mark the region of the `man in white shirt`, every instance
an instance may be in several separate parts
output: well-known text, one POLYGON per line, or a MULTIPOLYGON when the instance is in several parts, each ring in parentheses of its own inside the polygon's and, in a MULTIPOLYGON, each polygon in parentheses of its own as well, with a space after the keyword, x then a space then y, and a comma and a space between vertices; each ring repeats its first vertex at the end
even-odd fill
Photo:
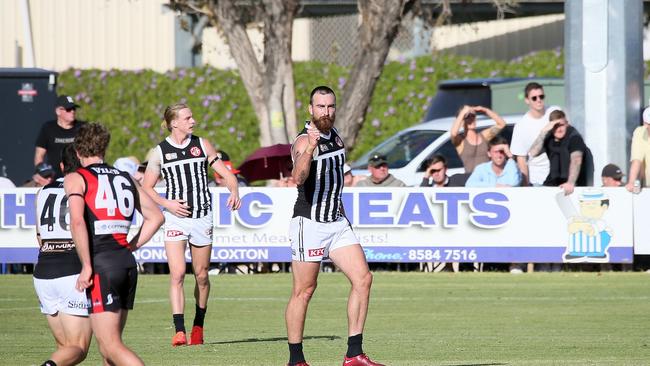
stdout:
POLYGON ((525 90, 525 102, 529 107, 528 111, 514 127, 510 149, 513 155, 516 155, 516 159, 518 167, 522 175, 523 185, 528 185, 541 186, 548 175, 549 171, 549 161, 545 153, 535 157, 531 157, 528 153, 534 141, 539 134, 541 130, 549 121, 549 115, 552 111, 560 109, 558 106, 545 107, 543 86, 535 82, 531 82, 526 85, 525 90))

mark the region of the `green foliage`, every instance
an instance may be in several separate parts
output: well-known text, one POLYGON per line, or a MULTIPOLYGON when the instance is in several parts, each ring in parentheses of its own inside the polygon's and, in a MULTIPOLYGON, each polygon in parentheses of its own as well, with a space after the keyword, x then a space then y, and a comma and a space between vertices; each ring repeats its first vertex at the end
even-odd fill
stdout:
MULTIPOLYGON (((514 276, 508 273, 395 273, 379 272, 374 274, 370 305, 364 335, 363 349, 374 359, 387 365, 514 365, 521 366, 648 365, 650 350, 648 343, 648 275, 640 272, 565 273, 536 273, 514 276)), ((205 321, 205 345, 174 348, 169 345, 174 331, 168 294, 169 280, 168 275, 143 275, 139 277, 134 311, 130 311, 123 339, 148 365, 284 365, 288 359, 284 313, 291 290, 291 274, 225 275, 211 276, 212 289, 205 321)), ((40 312, 30 275, 2 275, 0 279, 0 313, 3 317, 3 330, 0 334, 0 365, 39 365, 55 350, 55 344, 44 317, 40 312)), ((304 349, 307 360, 313 366, 340 365, 346 349, 347 325, 346 309, 350 283, 341 272, 320 274, 318 287, 310 304, 305 329, 304 349)), ((188 275, 185 284, 185 324, 190 327, 194 315, 193 276, 188 275)), ((89 354, 83 365, 100 365, 102 361, 94 339, 89 354)))
MULTIPOLYGON (((215 146, 228 152, 236 165, 259 146, 259 127, 253 108, 238 73, 205 66, 160 73, 149 70, 125 71, 77 70, 71 69, 60 73, 59 92, 75 96, 82 106, 80 114, 81 119, 103 122, 112 132, 112 141, 107 160, 111 161, 120 156, 134 155, 143 160, 147 151, 168 134, 160 125, 164 109, 167 105, 179 102, 188 103, 198 124, 195 133, 210 140, 215 146)), ((451 55, 422 56, 418 58, 387 63, 376 87, 366 119, 350 157, 354 159, 382 140, 402 129, 421 121, 429 102, 435 93, 439 81, 449 79, 528 76, 559 77, 563 75, 563 54, 557 50, 538 52, 506 62, 451 55)), ((298 128, 307 117, 308 94, 315 85, 331 85, 340 95, 346 81, 348 69, 337 65, 313 61, 294 63, 298 128)))

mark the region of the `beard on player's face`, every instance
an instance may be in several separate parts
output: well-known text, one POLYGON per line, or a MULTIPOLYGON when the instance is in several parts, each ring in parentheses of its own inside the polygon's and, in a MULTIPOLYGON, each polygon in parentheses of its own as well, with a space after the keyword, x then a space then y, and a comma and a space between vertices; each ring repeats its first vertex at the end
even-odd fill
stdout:
POLYGON ((325 134, 329 133, 333 126, 335 119, 333 116, 324 115, 319 118, 316 118, 312 116, 312 121, 313 123, 320 132, 325 134))

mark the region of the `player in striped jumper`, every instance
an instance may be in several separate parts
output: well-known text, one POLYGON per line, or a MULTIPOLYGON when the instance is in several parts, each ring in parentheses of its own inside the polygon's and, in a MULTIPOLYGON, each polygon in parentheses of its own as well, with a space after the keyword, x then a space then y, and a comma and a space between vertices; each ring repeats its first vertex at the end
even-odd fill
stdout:
POLYGON ((189 345, 198 345, 204 342, 203 333, 204 321, 210 289, 210 283, 208 273, 212 249, 212 206, 211 197, 208 187, 208 166, 212 167, 226 181, 226 185, 231 193, 227 201, 227 206, 234 211, 240 207, 237 179, 223 163, 213 146, 207 141, 193 134, 196 123, 189 107, 181 103, 166 107, 162 126, 170 132, 169 136, 157 145, 146 168, 143 186, 152 199, 164 208, 165 223, 164 228, 165 249, 170 272, 170 298, 175 334, 172 339, 172 346, 188 345, 184 320, 185 301, 183 287, 186 268, 185 250, 189 243, 195 282, 195 315, 189 345), (166 184, 166 197, 160 197, 154 188, 161 174, 166 184))
POLYGON ((344 180, 345 151, 343 141, 334 127, 336 104, 335 94, 329 87, 320 86, 311 91, 309 109, 311 119, 295 140, 292 147, 292 157, 294 164, 292 174, 298 186, 298 194, 290 227, 292 258, 293 289, 285 314, 289 346, 289 366, 307 366, 302 349, 304 325, 308 304, 316 288, 321 260, 328 258, 347 276, 352 287, 348 301, 348 349, 343 361, 345 366, 382 366, 368 358, 362 351, 362 334, 368 307, 372 277, 358 239, 344 213, 341 197, 344 180))

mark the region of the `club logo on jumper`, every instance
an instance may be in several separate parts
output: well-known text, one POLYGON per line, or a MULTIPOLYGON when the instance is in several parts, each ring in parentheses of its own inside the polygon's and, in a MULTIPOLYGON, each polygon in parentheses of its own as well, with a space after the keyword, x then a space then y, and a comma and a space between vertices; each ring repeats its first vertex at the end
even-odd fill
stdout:
POLYGON ((201 155, 201 149, 198 147, 195 146, 190 149, 190 154, 195 157, 197 157, 201 155))
POLYGON ((336 136, 335 140, 336 144, 340 147, 343 147, 343 142, 339 136, 336 136))
POLYGON ((176 230, 167 230, 166 232, 166 236, 169 237, 174 237, 181 236, 183 234, 182 231, 176 230))
POLYGON ((312 257, 319 256, 323 256, 324 254, 324 249, 326 248, 322 247, 324 248, 310 249, 308 251, 308 256, 312 257))
POLYGON ((165 155, 165 159, 168 160, 174 160, 178 158, 177 153, 166 153, 165 155))

